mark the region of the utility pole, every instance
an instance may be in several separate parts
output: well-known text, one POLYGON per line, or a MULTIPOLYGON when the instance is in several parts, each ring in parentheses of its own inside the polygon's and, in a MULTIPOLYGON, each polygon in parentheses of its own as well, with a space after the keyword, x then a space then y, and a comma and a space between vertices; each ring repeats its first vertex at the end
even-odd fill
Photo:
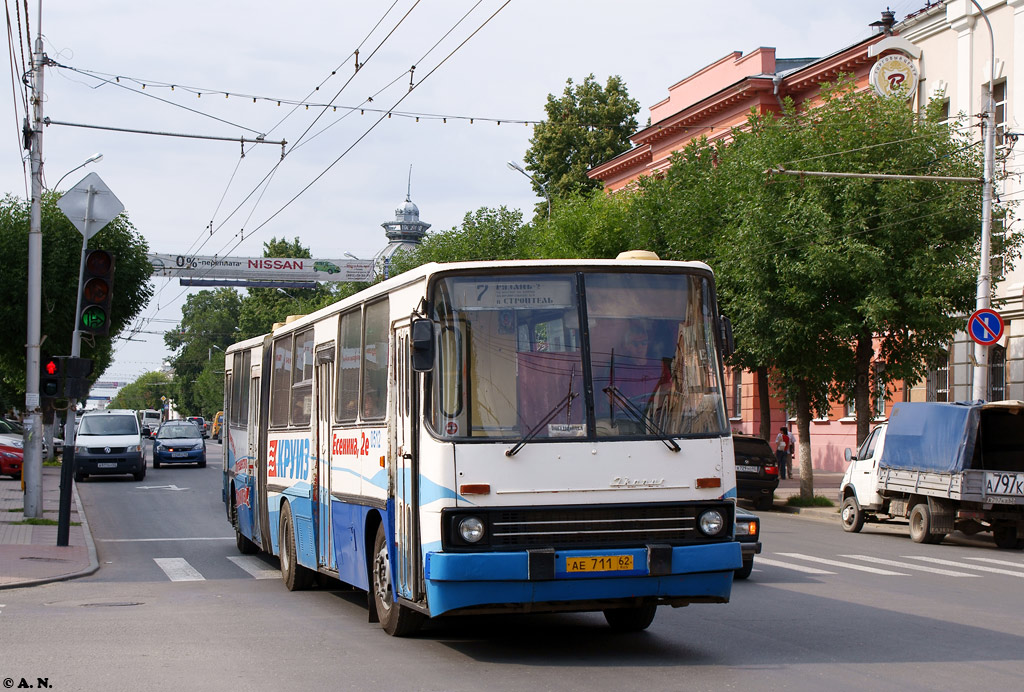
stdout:
POLYGON ((26 356, 26 384, 25 407, 28 417, 24 439, 24 518, 42 518, 42 415, 39 390, 41 351, 41 289, 42 255, 41 206, 43 161, 42 156, 43 104, 43 69, 46 61, 41 34, 41 2, 37 22, 37 36, 32 58, 33 68, 30 82, 33 111, 31 127, 25 122, 31 158, 31 191, 30 226, 28 238, 27 331, 26 356))
MULTIPOLYGON (((983 108, 982 131, 984 151, 984 168, 982 186, 982 225, 980 251, 980 263, 977 286, 976 309, 985 309, 990 307, 991 284, 991 243, 992 211, 994 191, 995 129, 995 119, 993 93, 993 84, 996 68, 994 34, 987 15, 976 0, 971 0, 988 26, 990 35, 991 57, 989 79, 987 87, 983 89, 982 108, 983 108)), ((973 376, 972 400, 988 400, 989 366, 990 345, 975 344, 975 366, 973 376)))

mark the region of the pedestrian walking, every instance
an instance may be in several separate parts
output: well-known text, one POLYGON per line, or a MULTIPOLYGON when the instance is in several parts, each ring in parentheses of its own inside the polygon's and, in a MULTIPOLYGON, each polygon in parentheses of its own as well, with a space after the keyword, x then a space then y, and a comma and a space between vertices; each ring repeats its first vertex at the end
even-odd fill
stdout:
POLYGON ((788 462, 791 445, 791 441, 786 427, 782 426, 776 438, 776 457, 780 480, 785 480, 787 476, 788 462))

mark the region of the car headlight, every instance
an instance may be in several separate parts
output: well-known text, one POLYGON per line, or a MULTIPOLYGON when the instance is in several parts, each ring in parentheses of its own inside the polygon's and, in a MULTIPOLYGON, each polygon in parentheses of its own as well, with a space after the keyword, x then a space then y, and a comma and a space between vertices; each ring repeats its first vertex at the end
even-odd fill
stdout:
POLYGON ((710 509, 703 512, 698 519, 698 525, 701 532, 708 536, 715 536, 722 532, 725 526, 725 519, 720 511, 714 509, 710 509))
POLYGON ((11 458, 16 458, 19 456, 17 453, 4 451, 0 451, 0 455, 1 453, 4 457, 11 458))
POLYGON ((12 447, 20 449, 23 449, 24 445, 23 440, 17 440, 11 439, 8 444, 12 447))
POLYGON ((484 537, 485 529, 484 525, 480 518, 473 516, 468 516, 459 520, 458 525, 458 531, 461 538, 468 543, 477 543, 484 537))
POLYGON ((141 445, 135 445, 131 446, 128 446, 126 451, 130 453, 136 452, 140 452, 142 449, 141 445))
POLYGON ((758 533, 758 522, 754 521, 738 520, 735 526, 735 534, 737 537, 742 536, 752 536, 756 537, 758 533))
POLYGON ((204 449, 204 444, 200 443, 193 446, 193 451, 196 451, 204 449))
POLYGON ((76 445, 75 448, 75 453, 78 454, 87 454, 88 452, 88 447, 84 446, 80 446, 76 445))

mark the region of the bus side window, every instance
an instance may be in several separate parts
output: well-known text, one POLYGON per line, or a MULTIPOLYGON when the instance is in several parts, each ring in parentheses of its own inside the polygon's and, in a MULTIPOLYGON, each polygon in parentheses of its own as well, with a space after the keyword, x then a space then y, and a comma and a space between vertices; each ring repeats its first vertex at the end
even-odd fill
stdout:
POLYGON ((338 384, 336 388, 336 418, 338 422, 355 422, 357 413, 359 390, 360 344, 360 311, 357 309, 342 316, 340 327, 339 367, 337 369, 338 384))
POLYGON ((387 299, 367 306, 365 313, 364 337, 362 366, 363 370, 361 419, 379 419, 384 418, 386 411, 387 385, 389 305, 387 299))

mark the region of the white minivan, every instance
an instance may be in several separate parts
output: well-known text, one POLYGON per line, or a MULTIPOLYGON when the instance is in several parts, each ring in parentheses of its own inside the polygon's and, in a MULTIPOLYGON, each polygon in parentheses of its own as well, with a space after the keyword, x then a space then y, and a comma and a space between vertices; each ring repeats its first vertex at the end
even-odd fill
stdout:
POLYGON ((161 413, 156 410, 148 409, 150 410, 141 410, 138 412, 142 435, 146 437, 153 437, 161 424, 161 413))
POLYGON ((146 478, 146 462, 142 442, 139 421, 134 410, 111 409, 84 413, 80 420, 75 441, 75 480, 80 481, 89 475, 130 474, 137 481, 146 478))

